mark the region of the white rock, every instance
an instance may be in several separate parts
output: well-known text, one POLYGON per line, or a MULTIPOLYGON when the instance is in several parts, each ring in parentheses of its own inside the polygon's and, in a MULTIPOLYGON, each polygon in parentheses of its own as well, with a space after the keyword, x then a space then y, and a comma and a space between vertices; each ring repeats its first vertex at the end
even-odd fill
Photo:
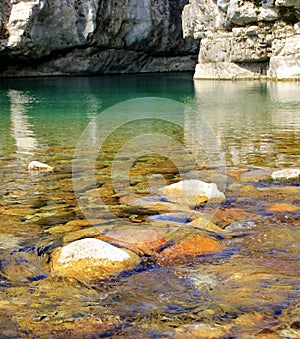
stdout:
POLYGON ((190 206, 194 206, 202 203, 209 202, 220 202, 225 200, 225 195, 219 191, 215 183, 207 183, 199 180, 193 179, 188 180, 184 180, 164 187, 160 189, 160 193, 168 199, 168 200, 190 206))
POLYGON ((245 33, 247 34, 245 35, 252 36, 257 36, 258 34, 258 26, 251 26, 247 28, 245 33))
MULTIPOLYGON (((268 73, 270 77, 279 80, 300 79, 300 36, 296 34, 291 36, 287 36, 286 38, 281 38, 275 39, 272 43, 272 55, 270 59, 270 64, 268 73)), ((288 29, 286 27, 286 32, 288 29)))
POLYGON ((53 167, 52 167, 47 164, 37 161, 31 161, 28 166, 27 165, 28 170, 37 170, 52 171, 53 169, 53 167))
POLYGON ((299 24, 292 25, 287 23, 282 14, 282 6, 289 7, 293 13, 300 5, 300 0, 275 0, 263 0, 260 5, 246 0, 220 0, 214 1, 190 0, 183 12, 183 26, 186 37, 200 39, 199 62, 194 73, 194 79, 223 79, 246 80, 261 79, 284 80, 300 80, 300 52, 299 24), (271 30, 269 22, 275 22, 271 30), (214 32, 208 36, 207 32, 214 32))
POLYGON ((59 259, 58 257, 58 262, 63 263, 67 263, 71 261, 75 261, 81 259, 89 258, 96 259, 106 259, 112 261, 124 261, 130 259, 130 257, 128 253, 118 248, 100 240, 92 238, 87 238, 85 239, 77 240, 63 247, 59 259))
POLYGON ((9 20, 7 27, 9 31, 9 35, 8 46, 12 47, 17 45, 20 41, 23 35, 30 20, 34 6, 38 4, 38 0, 32 1, 22 1, 17 3, 13 3, 9 20))
POLYGON ((75 241, 55 251, 52 256, 51 267, 53 272, 57 274, 86 280, 106 278, 116 273, 118 273, 126 269, 130 269, 140 262, 140 258, 133 253, 127 250, 120 249, 105 242, 94 238, 87 238, 75 241))
POLYGON ((230 23, 238 25, 245 25, 251 23, 257 22, 258 18, 257 14, 257 10, 252 2, 236 0, 230 0, 230 4, 227 11, 227 19, 230 23))
POLYGON ((258 20, 261 21, 274 21, 278 19, 280 15, 279 12, 279 8, 263 6, 259 8, 258 20))
POLYGON ((286 180, 291 179, 299 179, 300 175, 300 168, 288 168, 290 169, 285 169, 276 171, 272 173, 271 177, 275 180, 279 180, 286 179, 286 180))
POLYGON ((197 64, 194 76, 194 80, 201 79, 212 79, 225 80, 248 79, 246 80, 260 79, 265 78, 261 75, 259 65, 256 63, 250 64, 252 63, 247 64, 248 68, 242 67, 238 64, 233 62, 212 62, 210 63, 201 63, 197 64))

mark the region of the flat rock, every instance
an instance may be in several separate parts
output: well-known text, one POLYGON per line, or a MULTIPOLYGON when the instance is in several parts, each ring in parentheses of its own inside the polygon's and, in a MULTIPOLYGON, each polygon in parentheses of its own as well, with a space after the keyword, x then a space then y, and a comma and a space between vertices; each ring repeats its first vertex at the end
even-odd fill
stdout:
POLYGON ((125 196, 120 199, 120 203, 126 204, 130 206, 134 206, 139 208, 143 208, 154 212, 164 213, 180 211, 181 211, 187 208, 170 201, 165 201, 167 200, 162 197, 158 196, 153 196, 138 198, 133 197, 129 196, 125 196))
POLYGON ((151 254, 156 251, 158 247, 166 243, 167 241, 158 231, 152 230, 142 229, 144 230, 133 230, 111 231, 106 233, 105 235, 110 237, 116 241, 120 242, 120 245, 126 246, 126 244, 132 245, 136 247, 140 251, 144 254, 151 254))
POLYGON ((50 165, 37 161, 31 161, 28 165, 28 167, 27 165, 28 170, 36 170, 49 171, 53 171, 53 167, 50 166, 50 165))
MULTIPOLYGON (((66 224, 54 226, 46 230, 46 232, 53 234, 65 233, 81 231, 77 234, 84 233, 85 231, 81 229, 87 228, 91 229, 91 226, 98 226, 107 223, 107 221, 99 219, 88 219, 90 220, 83 219, 79 219, 77 220, 72 220, 66 223, 66 224)), ((72 240, 77 240, 73 238, 72 240)), ((93 235, 95 234, 90 234, 93 235)))
POLYGON ((240 180, 239 179, 241 175, 242 174, 248 171, 248 169, 244 168, 238 169, 240 168, 230 168, 232 169, 228 169, 227 174, 227 175, 236 179, 236 180, 240 180))
POLYGON ((225 225, 228 225, 235 221, 246 220, 257 218, 258 218, 262 217, 256 214, 245 211, 243 208, 229 208, 227 209, 221 209, 217 210, 216 215, 218 218, 222 219, 225 225))
POLYGON ((148 220, 155 221, 166 221, 182 223, 187 223, 193 220, 202 216, 202 213, 195 211, 190 210, 190 212, 188 213, 181 212, 167 213, 159 214, 151 216, 148 217, 148 220))
POLYGON ((264 169, 258 169, 248 170, 242 173, 241 174, 239 177, 239 181, 244 182, 258 182, 263 180, 267 180, 270 177, 271 169, 266 168, 264 169))
POLYGON ((174 336, 172 337, 175 339, 197 338, 200 339, 209 339, 220 338, 226 335, 227 331, 226 330, 228 326, 222 326, 217 324, 215 325, 210 325, 206 323, 194 323, 196 324, 187 325, 183 325, 177 328, 174 336))
POLYGON ((216 183, 207 183, 199 180, 193 179, 188 179, 190 180, 185 180, 163 187, 158 192, 169 200, 185 206, 193 207, 207 202, 211 203, 215 203, 224 201, 225 197, 224 193, 220 192, 217 187, 216 183))
POLYGON ((271 174, 271 178, 274 180, 299 180, 300 176, 300 168, 289 168, 287 169, 286 169, 275 171, 271 174))
POLYGON ((132 268, 140 262, 140 258, 135 254, 129 251, 118 248, 98 239, 90 238, 87 238, 75 241, 55 251, 52 256, 51 265, 52 272, 59 275, 76 278, 82 280, 94 280, 107 278, 124 270, 132 268))
POLYGON ((201 255, 213 254, 225 248, 216 240, 207 236, 200 235, 196 235, 191 237, 184 239, 180 241, 174 245, 167 248, 162 251, 157 258, 157 262, 162 265, 167 265, 178 264, 194 258, 201 255))
POLYGON ((189 223, 187 224, 189 225, 198 228, 206 230, 211 232, 218 233, 226 233, 226 231, 222 229, 222 228, 218 226, 213 222, 211 221, 212 219, 212 217, 204 215, 200 217, 195 219, 189 223))
POLYGON ((266 207, 266 211, 269 212, 295 212, 300 210, 300 207, 293 204, 281 203, 276 203, 266 207))
POLYGON ((87 227, 82 229, 76 230, 69 232, 66 233, 63 239, 63 243, 67 244, 68 243, 85 238, 91 238, 101 234, 101 230, 97 227, 91 226, 92 227, 87 227))

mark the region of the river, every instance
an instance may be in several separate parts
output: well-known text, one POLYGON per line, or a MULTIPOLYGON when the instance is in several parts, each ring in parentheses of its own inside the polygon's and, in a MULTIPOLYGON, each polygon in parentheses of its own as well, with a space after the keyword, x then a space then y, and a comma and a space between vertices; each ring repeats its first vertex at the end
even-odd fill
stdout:
MULTIPOLYGON (((295 82, 223 81, 193 81, 191 73, 179 74, 157 74, 1 80, 0 89, 0 326, 1 338, 252 338, 300 338, 300 191, 299 180, 288 182, 275 182, 269 179, 274 170, 300 167, 300 84, 295 82), (175 182, 187 176, 215 182, 228 199, 219 206, 224 215, 219 214, 219 226, 228 231, 228 235, 219 238, 225 250, 214 255, 202 256, 190 262, 166 266, 149 261, 138 269, 108 280, 89 283, 55 276, 50 272, 49 257, 53 249, 71 241, 113 229, 149 228, 149 216, 156 213, 126 208, 118 198, 125 193, 137 197, 154 194, 158 186, 175 182), (33 159, 54 166, 53 172, 28 171, 27 166, 33 159), (95 216, 102 222, 95 226, 71 225, 70 221, 94 220, 95 216), (93 196, 93 189, 101 187, 101 198, 93 196), (91 168, 96 171, 95 177, 89 176, 91 168)), ((189 232, 189 226, 184 223, 181 229, 176 222, 168 235, 162 219, 158 217, 155 226, 167 236, 189 232)))

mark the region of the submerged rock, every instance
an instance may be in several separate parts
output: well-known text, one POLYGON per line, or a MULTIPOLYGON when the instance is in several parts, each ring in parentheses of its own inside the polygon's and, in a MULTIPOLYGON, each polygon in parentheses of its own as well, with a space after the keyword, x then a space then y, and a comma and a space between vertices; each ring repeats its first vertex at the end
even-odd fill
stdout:
POLYGON ((271 178, 274 180, 298 180, 300 177, 300 168, 288 168, 290 169, 286 169, 275 171, 272 173, 271 178))
POLYGON ((261 216, 257 214, 251 213, 246 211, 242 208, 231 208, 223 209, 223 208, 216 211, 216 217, 220 219, 221 220, 217 223, 223 226, 226 226, 232 223, 232 222, 244 220, 249 220, 261 218, 261 216))
POLYGON ((157 262, 162 265, 177 264, 194 258, 201 255, 213 254, 225 248, 216 240, 207 236, 200 235, 196 235, 180 241, 174 245, 165 249, 161 252, 157 258, 157 262))
POLYGON ((120 199, 120 202, 128 205, 146 209, 150 211, 162 213, 174 212, 179 211, 186 210, 186 208, 177 204, 173 202, 167 201, 163 197, 157 196, 152 196, 140 198, 131 197, 129 196, 125 196, 120 199))
POLYGON ((196 324, 187 325, 183 325, 177 328, 173 337, 175 339, 197 338, 200 339, 209 339, 220 338, 226 335, 228 326, 223 326, 218 324, 214 325, 212 325, 205 323, 194 323, 196 324))
POLYGON ((281 203, 276 203, 266 207, 266 211, 269 212, 295 212, 300 210, 300 207, 293 204, 281 203))
POLYGON ((51 267, 53 273, 64 276, 85 280, 94 280, 107 278, 124 270, 132 268, 140 262, 140 258, 135 254, 129 251, 118 248, 100 240, 92 238, 87 238, 85 239, 75 241, 55 251, 52 256, 51 267))
POLYGON ((167 198, 168 200, 176 202, 180 204, 192 207, 208 202, 211 203, 215 203, 220 202, 225 200, 225 195, 219 191, 215 183, 207 183, 199 180, 193 179, 185 180, 163 187, 159 190, 161 194, 167 198))
POLYGON ((167 241, 160 233, 154 230, 149 230, 145 229, 143 230, 131 230, 117 231, 113 231, 106 233, 106 235, 117 241, 122 242, 119 244, 123 244, 124 247, 126 247, 126 244, 133 245, 144 254, 150 254, 156 251, 158 247, 166 243, 167 241))
POLYGON ((53 171, 53 167, 52 167, 47 164, 37 161, 31 161, 28 166, 27 165, 28 170, 38 170, 49 171, 53 171))

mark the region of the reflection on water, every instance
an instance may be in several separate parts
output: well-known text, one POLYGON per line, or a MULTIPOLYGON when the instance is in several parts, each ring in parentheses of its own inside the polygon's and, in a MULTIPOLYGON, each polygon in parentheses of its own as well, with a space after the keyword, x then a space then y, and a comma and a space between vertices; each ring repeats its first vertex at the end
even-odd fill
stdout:
POLYGON ((33 155, 35 150, 39 147, 38 142, 32 130, 33 128, 32 124, 29 122, 29 118, 27 114, 27 110, 32 104, 33 100, 30 96, 25 93, 21 91, 13 90, 9 90, 7 95, 8 95, 10 102, 11 126, 12 135, 15 140, 17 148, 17 153, 22 157, 25 155, 33 155))
POLYGON ((226 154, 227 165, 242 165, 281 166, 297 164, 300 159, 300 119, 299 108, 300 102, 299 91, 300 85, 296 83, 245 82, 232 82, 194 81, 195 97, 188 102, 202 115, 190 116, 186 117, 187 124, 197 129, 201 122, 200 119, 204 118, 214 131, 221 143, 226 154))
MULTIPOLYGON (((192 74, 173 74, 59 79, 9 80, 0 84, 0 338, 93 338, 100 337, 123 338, 299 338, 299 278, 300 229, 299 216, 299 183, 255 182, 255 175, 270 173, 274 167, 298 167, 300 158, 300 84, 292 83, 192 81, 192 74), (169 160, 170 156, 178 156, 178 164, 186 160, 171 141, 184 142, 183 149, 191 151, 197 166, 182 165, 196 171, 205 180, 224 176, 224 158, 228 170, 225 192, 226 198, 214 223, 228 231, 217 235, 226 249, 216 255, 200 257, 173 267, 163 267, 147 258, 137 270, 124 273, 116 279, 88 284, 74 279, 65 279, 50 275, 48 261, 51 250, 67 242, 84 237, 91 237, 104 230, 126 229, 125 221, 132 222, 133 227, 150 227, 146 218, 156 212, 126 206, 115 193, 110 180, 113 156, 118 156, 117 168, 122 180, 124 171, 130 172, 130 185, 136 194, 145 194, 146 188, 159 186, 160 182, 179 180, 176 158, 169 160), (90 121, 88 144, 96 147, 100 126, 105 135, 109 136, 97 163, 97 184, 104 200, 100 202, 95 192, 88 184, 82 191, 89 208, 99 210, 97 228, 87 224, 74 196, 72 176, 73 153, 80 136, 90 121), (111 132, 108 126, 115 126, 124 113, 107 115, 103 119, 92 120, 110 106, 132 98, 158 96, 176 100, 189 106, 176 113, 170 110, 167 120, 174 121, 173 125, 168 123, 139 121, 111 132), (32 160, 39 160, 55 167, 55 172, 29 172, 22 165, 32 160), (166 136, 153 141, 156 151, 147 156, 146 152, 152 141, 138 135, 141 130, 166 136), (122 219, 112 220, 100 212, 108 209, 113 210, 122 219), (133 166, 129 169, 123 159, 133 159, 133 166)), ((195 226, 186 225, 175 234, 179 237, 195 231, 195 226)), ((159 231, 167 233, 172 226, 156 219, 159 231)))
POLYGON ((38 142, 35 136, 33 131, 33 127, 29 120, 27 113, 28 106, 32 104, 33 100, 30 96, 25 93, 21 91, 13 90, 8 90, 7 95, 10 101, 11 132, 12 136, 15 140, 17 148, 16 152, 20 161, 20 164, 24 164, 32 157, 39 146, 38 142))

